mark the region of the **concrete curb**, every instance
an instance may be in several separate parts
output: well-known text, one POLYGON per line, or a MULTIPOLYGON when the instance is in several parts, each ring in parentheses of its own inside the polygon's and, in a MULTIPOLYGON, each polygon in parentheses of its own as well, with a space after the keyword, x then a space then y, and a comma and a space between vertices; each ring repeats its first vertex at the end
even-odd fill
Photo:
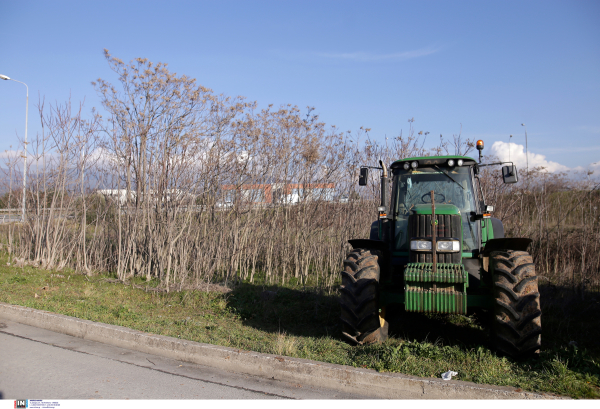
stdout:
POLYGON ((399 399, 555 399, 555 396, 521 391, 517 392, 514 388, 484 385, 460 381, 445 381, 429 378, 420 378, 394 373, 380 373, 373 370, 357 368, 302 359, 265 354, 206 344, 146 333, 119 326, 94 322, 20 306, 0 303, 0 316, 19 323, 102 343, 174 359, 247 374, 277 379, 289 382, 334 389, 376 398, 399 399))

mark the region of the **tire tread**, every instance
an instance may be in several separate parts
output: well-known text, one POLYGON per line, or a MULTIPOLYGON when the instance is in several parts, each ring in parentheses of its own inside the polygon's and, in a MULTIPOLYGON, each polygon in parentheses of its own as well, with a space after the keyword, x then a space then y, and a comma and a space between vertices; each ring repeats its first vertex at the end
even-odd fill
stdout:
POLYGON ((354 249, 349 253, 343 263, 344 269, 341 273, 342 279, 342 285, 340 289, 342 336, 351 343, 361 345, 376 342, 381 342, 387 339, 387 323, 382 328, 379 321, 378 298, 380 272, 379 261, 381 254, 378 250, 354 249))
POLYGON ((523 251, 503 250, 490 253, 490 263, 493 279, 494 307, 494 319, 492 323, 492 342, 496 350, 501 353, 517 359, 525 359, 536 355, 541 349, 541 310, 539 300, 538 284, 534 265, 531 257, 528 253, 523 251))

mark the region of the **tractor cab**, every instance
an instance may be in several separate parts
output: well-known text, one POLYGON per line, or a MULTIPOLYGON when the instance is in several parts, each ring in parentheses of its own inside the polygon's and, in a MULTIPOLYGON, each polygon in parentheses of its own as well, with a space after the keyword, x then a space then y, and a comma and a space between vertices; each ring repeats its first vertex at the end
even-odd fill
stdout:
MULTIPOLYGON (((432 205, 432 191, 434 192, 433 203, 437 209, 437 214, 446 214, 455 220, 457 232, 461 237, 459 242, 443 248, 457 252, 472 252, 480 248, 479 219, 476 214, 480 213, 481 201, 475 187, 476 183, 473 172, 474 159, 452 156, 435 159, 425 158, 417 158, 393 162, 391 167, 393 186, 391 212, 395 242, 393 250, 406 252, 410 250, 411 244, 408 235, 409 216, 413 214, 422 215, 431 213, 432 205), (460 230, 465 231, 463 235, 460 230)), ((443 235, 447 237, 452 236, 452 231, 442 230, 443 235)), ((416 228, 415 236, 419 236, 419 226, 412 226, 416 228)), ((414 249, 418 249, 417 244, 413 244, 414 249)))

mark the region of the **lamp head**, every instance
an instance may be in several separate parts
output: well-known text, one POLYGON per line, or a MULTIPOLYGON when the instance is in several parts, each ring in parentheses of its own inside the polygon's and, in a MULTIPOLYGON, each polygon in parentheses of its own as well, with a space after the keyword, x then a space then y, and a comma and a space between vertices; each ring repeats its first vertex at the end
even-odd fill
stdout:
POLYGON ((479 152, 479 163, 481 163, 482 157, 482 151, 484 148, 484 144, 483 140, 478 140, 476 143, 476 147, 479 152))
POLYGON ((10 80, 10 77, 9 77, 5 75, 0 74, 0 79, 6 80, 10 80))

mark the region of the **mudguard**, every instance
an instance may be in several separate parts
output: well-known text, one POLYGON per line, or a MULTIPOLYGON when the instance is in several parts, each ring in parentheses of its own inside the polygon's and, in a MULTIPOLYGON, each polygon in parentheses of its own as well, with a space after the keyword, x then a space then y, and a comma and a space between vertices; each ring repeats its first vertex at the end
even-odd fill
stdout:
POLYGON ((381 240, 361 239, 355 239, 351 240, 348 240, 348 243, 351 244, 354 249, 362 248, 372 250, 378 250, 383 252, 387 252, 388 248, 387 243, 381 240))
POLYGON ((532 241, 532 239, 526 238, 495 238, 487 241, 485 246, 483 250, 483 256, 487 258, 492 251, 501 250, 506 250, 527 251, 527 248, 532 241))
POLYGON ((493 236, 495 239, 504 238, 504 228, 502 223, 499 219, 495 218, 490 218, 492 226, 493 236))
POLYGON ((376 221, 372 223, 370 231, 370 239, 373 240, 379 240, 379 221, 376 221))

